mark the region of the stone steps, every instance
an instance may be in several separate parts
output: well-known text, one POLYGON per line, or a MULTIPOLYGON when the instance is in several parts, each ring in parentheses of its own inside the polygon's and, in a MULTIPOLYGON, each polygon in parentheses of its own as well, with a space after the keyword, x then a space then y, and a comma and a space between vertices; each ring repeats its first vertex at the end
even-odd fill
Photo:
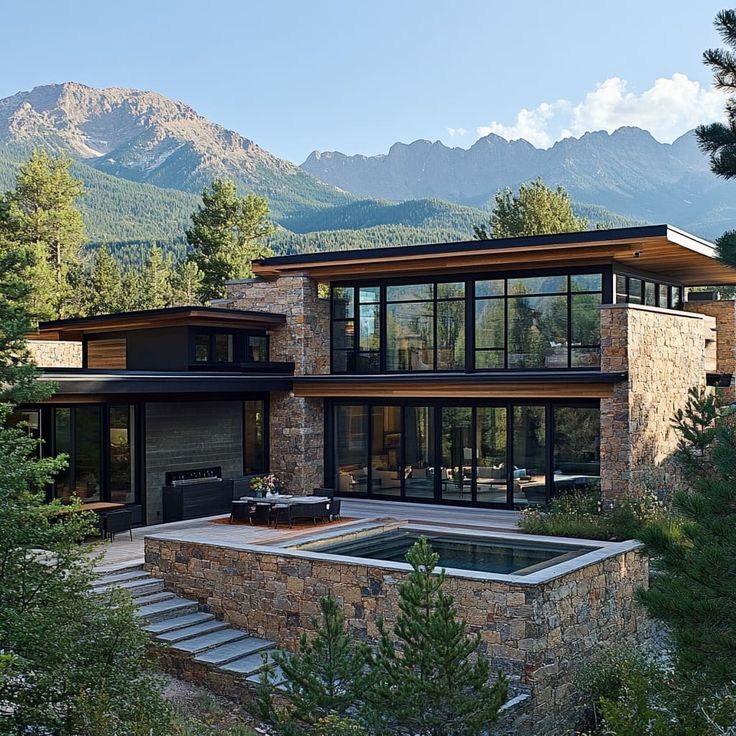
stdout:
MULTIPOLYGON (((138 567, 102 576, 95 581, 94 590, 101 593, 116 589, 125 590, 131 595, 136 606, 136 616, 145 624, 143 628, 157 641, 184 655, 192 657, 193 661, 217 671, 241 677, 252 685, 259 682, 264 666, 272 661, 276 643, 249 634, 216 619, 213 614, 202 610, 196 601, 178 596, 165 589, 164 581, 153 577, 138 567)), ((275 687, 283 681, 282 673, 275 667, 270 677, 275 687)))

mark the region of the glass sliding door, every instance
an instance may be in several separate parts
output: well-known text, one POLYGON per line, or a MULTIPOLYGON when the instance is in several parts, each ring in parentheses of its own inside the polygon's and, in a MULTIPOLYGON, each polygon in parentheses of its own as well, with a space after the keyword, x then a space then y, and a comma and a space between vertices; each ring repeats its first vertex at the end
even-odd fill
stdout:
POLYGON ((336 405, 335 410, 334 443, 336 478, 335 487, 339 493, 366 493, 368 489, 368 435, 369 409, 367 405, 336 405))
POLYGON ((553 411, 554 440, 553 438, 554 486, 555 493, 581 490, 600 482, 600 411, 598 407, 574 407, 556 406, 553 411))
POLYGON ((405 496, 409 498, 430 501, 434 499, 434 479, 437 466, 435 455, 435 408, 430 406, 415 406, 409 405, 404 408, 404 465, 403 469, 405 496))
POLYGON ((109 460, 110 486, 109 500, 118 503, 131 504, 136 502, 135 445, 135 406, 125 404, 109 406, 109 460))
POLYGON ((54 486, 54 497, 62 499, 68 499, 73 495, 72 486, 72 470, 73 466, 71 408, 56 408, 52 411, 54 416, 53 427, 53 451, 55 455, 64 454, 68 457, 67 466, 55 475, 54 486))
POLYGON ((102 409, 98 406, 93 407, 75 407, 74 412, 73 437, 74 447, 74 493, 85 502, 100 501, 101 481, 102 430, 102 409))
POLYGON ((483 503, 495 503, 506 504, 508 499, 507 432, 507 411, 505 407, 485 407, 481 406, 476 408, 475 429, 475 455, 476 461, 473 474, 476 490, 476 501, 483 503))
POLYGON ((515 505, 523 506, 544 504, 547 499, 547 456, 546 433, 546 415, 545 406, 518 405, 513 408, 512 438, 513 456, 513 500, 515 505))
POLYGON ((472 425, 472 409, 468 407, 442 407, 441 412, 441 455, 440 478, 440 492, 442 500, 453 500, 468 501, 472 500, 472 475, 473 458, 472 425))
POLYGON ((400 462, 401 430, 401 409, 397 406, 373 406, 372 410, 370 479, 371 485, 371 493, 376 495, 401 496, 400 462))

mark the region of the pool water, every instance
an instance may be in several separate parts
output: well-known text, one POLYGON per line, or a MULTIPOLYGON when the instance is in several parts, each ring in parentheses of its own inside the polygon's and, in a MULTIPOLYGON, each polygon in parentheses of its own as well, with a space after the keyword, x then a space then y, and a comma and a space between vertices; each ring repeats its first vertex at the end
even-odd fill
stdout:
POLYGON ((332 541, 309 546, 308 548, 331 554, 386 561, 405 562, 406 553, 421 536, 425 536, 439 557, 438 567, 504 574, 527 574, 589 552, 591 548, 559 543, 542 543, 525 540, 522 536, 518 541, 490 536, 485 537, 448 533, 434 533, 422 530, 393 530, 340 541, 332 541))

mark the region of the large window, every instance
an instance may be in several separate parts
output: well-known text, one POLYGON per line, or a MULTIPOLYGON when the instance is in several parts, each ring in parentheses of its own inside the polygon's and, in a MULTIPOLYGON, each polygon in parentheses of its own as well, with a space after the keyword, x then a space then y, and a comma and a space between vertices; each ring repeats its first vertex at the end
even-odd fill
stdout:
POLYGON ((54 450, 56 454, 63 453, 67 454, 69 459, 67 468, 56 476, 55 495, 60 498, 78 497, 85 502, 101 501, 102 465, 102 406, 85 407, 59 408, 54 409, 54 450))
POLYGON ((130 504, 138 502, 136 423, 136 406, 129 404, 113 404, 108 406, 102 405, 52 408, 52 453, 68 455, 68 466, 55 477, 54 492, 55 497, 67 499, 77 495, 84 503, 103 501, 130 504))
POLYGON ((475 281, 475 370, 514 369, 554 369, 598 367, 600 360, 600 307, 602 296, 602 275, 597 273, 482 280, 475 281))
MULTIPOLYGON (((603 296, 603 272, 538 276, 521 276, 377 285, 336 285, 332 287, 332 372, 337 373, 522 370, 596 368, 600 365, 600 306, 603 296)), ((651 298, 658 299, 661 290, 658 284, 651 298)), ((643 286, 641 299, 647 298, 643 286)))
POLYGON ((125 404, 123 405, 113 405, 109 407, 110 500, 114 502, 127 504, 134 503, 136 498, 136 475, 135 471, 136 463, 136 446, 134 434, 135 430, 135 406, 125 404))
POLYGON ((469 401, 450 405, 437 402, 420 405, 409 402, 333 403, 331 410, 332 419, 328 442, 333 483, 340 493, 433 502, 491 504, 520 507, 545 504, 551 495, 586 486, 598 478, 600 471, 600 408, 591 402, 574 405, 551 401, 528 403, 508 401, 495 404, 469 401))

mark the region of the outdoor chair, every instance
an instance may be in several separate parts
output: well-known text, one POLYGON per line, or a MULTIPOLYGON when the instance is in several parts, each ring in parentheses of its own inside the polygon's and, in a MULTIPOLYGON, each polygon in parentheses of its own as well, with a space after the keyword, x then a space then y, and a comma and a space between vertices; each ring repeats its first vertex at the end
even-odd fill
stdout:
POLYGON ((278 503, 271 506, 270 511, 269 526, 272 518, 273 519, 275 528, 278 528, 278 523, 280 518, 285 519, 291 528, 293 525, 292 512, 291 514, 292 507, 290 504, 282 503, 278 503))
POLYGON ((329 518, 331 522, 337 519, 341 518, 340 513, 341 499, 332 498, 329 504, 329 518))
POLYGON ((335 493, 335 488, 321 487, 323 488, 313 488, 312 496, 316 496, 327 497, 332 499, 335 493))
POLYGON ((130 541, 133 541, 132 534, 132 511, 128 510, 121 510, 108 512, 104 517, 103 522, 104 535, 109 539, 111 543, 114 542, 115 534, 128 531, 130 536, 130 541))
POLYGON ((253 517, 257 511, 255 502, 242 501, 232 501, 229 522, 238 521, 244 521, 247 519, 252 526, 253 522, 253 517))

